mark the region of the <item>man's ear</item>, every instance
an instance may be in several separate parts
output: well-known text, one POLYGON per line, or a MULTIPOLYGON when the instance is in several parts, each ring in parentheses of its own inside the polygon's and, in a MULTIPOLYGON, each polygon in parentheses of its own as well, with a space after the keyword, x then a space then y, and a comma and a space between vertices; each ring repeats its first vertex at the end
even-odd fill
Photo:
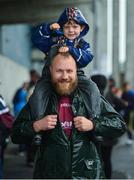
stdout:
POLYGON ((86 25, 82 25, 81 28, 81 32, 84 30, 85 26, 86 25))

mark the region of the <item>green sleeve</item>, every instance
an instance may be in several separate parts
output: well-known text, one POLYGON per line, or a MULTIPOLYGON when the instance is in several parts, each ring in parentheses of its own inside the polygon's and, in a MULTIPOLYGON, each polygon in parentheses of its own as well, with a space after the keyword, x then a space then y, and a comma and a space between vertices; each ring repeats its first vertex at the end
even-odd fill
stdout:
POLYGON ((99 117, 94 118, 94 120, 95 126, 94 131, 97 136, 100 136, 108 138, 115 138, 121 136, 126 130, 126 125, 123 119, 122 118, 106 100, 102 97, 101 100, 101 113, 99 117))
POLYGON ((33 128, 33 120, 30 112, 30 108, 28 104, 26 104, 17 117, 13 125, 12 133, 11 134, 11 138, 13 142, 13 143, 18 144, 31 142, 33 139, 36 133, 35 132, 33 128))

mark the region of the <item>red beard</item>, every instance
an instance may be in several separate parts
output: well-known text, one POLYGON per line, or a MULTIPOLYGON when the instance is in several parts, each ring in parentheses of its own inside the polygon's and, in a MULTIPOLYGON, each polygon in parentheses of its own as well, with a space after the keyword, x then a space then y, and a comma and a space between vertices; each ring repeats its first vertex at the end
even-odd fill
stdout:
POLYGON ((65 95, 70 95, 75 89, 78 83, 78 81, 76 77, 75 81, 65 81, 67 80, 59 81, 57 82, 53 81, 53 78, 52 81, 54 88, 58 94, 62 96, 65 95))

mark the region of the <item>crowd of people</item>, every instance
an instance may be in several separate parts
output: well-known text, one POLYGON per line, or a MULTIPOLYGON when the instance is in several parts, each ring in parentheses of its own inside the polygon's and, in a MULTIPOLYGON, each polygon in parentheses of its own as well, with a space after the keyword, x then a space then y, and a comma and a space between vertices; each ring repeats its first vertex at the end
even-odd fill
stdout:
POLYGON ((112 105, 115 109, 115 110, 121 114, 125 121, 127 125, 127 132, 128 138, 126 142, 126 144, 131 145, 133 142, 133 136, 132 131, 134 127, 133 115, 134 109, 134 88, 133 90, 132 86, 129 81, 123 81, 121 87, 117 87, 114 79, 112 78, 110 78, 109 81, 109 90, 107 94, 106 93, 106 97, 108 100, 112 105))

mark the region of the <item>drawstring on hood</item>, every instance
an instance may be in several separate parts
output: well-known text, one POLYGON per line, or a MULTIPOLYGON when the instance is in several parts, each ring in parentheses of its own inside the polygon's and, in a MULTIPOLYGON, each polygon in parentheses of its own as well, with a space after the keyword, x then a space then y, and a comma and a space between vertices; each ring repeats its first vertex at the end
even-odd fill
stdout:
POLYGON ((84 16, 80 10, 76 7, 71 7, 73 8, 68 7, 70 8, 65 8, 58 21, 58 22, 62 29, 65 23, 66 24, 69 20, 73 20, 80 25, 84 25, 85 26, 82 32, 81 32, 79 37, 81 37, 85 35, 86 35, 89 30, 89 26, 84 16))

